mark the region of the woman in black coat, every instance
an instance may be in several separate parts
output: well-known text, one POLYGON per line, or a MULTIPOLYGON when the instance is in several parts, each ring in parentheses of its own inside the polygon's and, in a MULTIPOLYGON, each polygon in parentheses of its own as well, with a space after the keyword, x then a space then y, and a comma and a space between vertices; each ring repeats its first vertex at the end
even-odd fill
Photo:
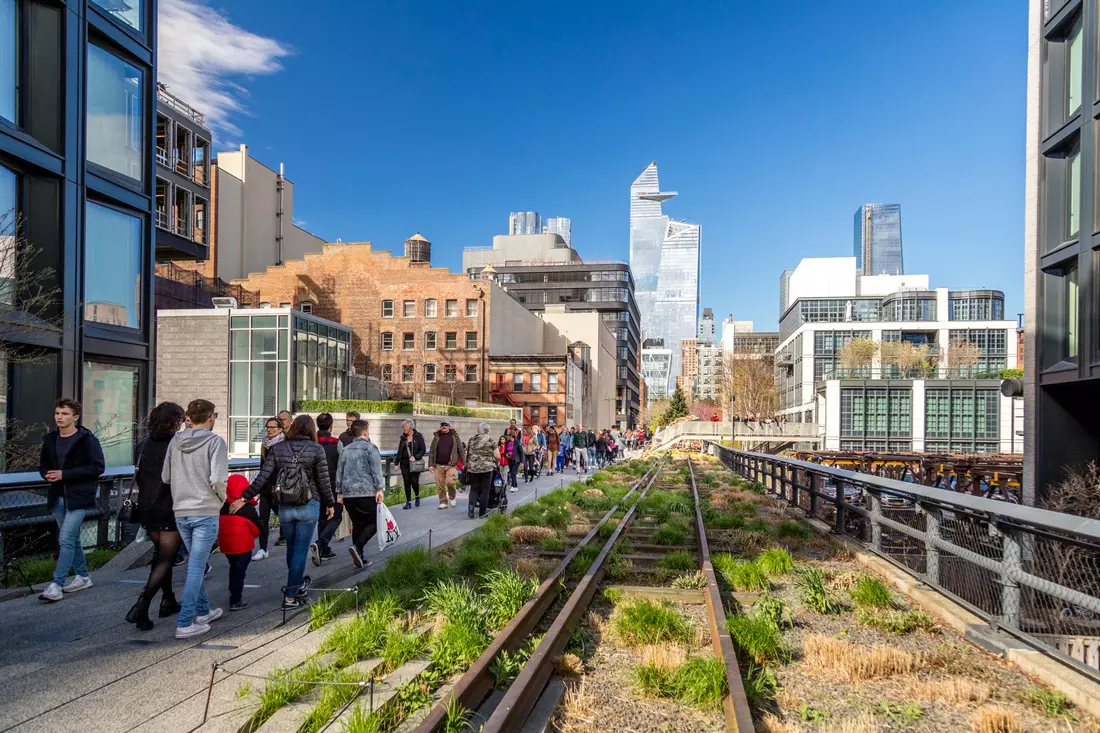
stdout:
POLYGON ((415 492, 415 506, 420 506, 419 485, 420 470, 413 470, 412 462, 422 460, 427 451, 426 444, 423 436, 415 428, 413 421, 406 419, 402 425, 402 433, 397 452, 397 456, 403 480, 406 499, 403 509, 409 509, 413 507, 413 496, 415 492))

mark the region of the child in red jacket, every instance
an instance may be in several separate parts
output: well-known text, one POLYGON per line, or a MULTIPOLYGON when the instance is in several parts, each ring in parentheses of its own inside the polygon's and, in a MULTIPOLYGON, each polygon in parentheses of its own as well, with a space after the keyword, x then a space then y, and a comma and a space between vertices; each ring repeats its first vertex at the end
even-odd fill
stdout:
POLYGON ((221 510, 219 519, 218 544, 229 563, 230 612, 247 608, 249 604, 243 601, 242 596, 246 573, 251 559, 255 539, 261 532, 259 515, 255 507, 255 499, 247 503, 235 514, 229 512, 229 505, 237 500, 250 485, 249 481, 244 475, 234 474, 228 478, 226 489, 227 499, 221 510))

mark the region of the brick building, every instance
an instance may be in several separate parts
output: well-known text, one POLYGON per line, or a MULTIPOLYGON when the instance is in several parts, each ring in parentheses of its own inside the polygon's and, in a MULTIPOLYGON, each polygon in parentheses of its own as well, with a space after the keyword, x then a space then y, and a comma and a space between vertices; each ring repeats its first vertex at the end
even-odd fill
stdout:
MULTIPOLYGON (((274 307, 291 307, 340 323, 352 328, 351 363, 355 374, 381 380, 391 398, 411 397, 415 393, 433 394, 460 400, 489 401, 488 363, 490 355, 565 354, 567 343, 553 328, 524 308, 494 282, 472 281, 468 277, 385 251, 375 250, 371 243, 327 243, 318 251, 233 282, 260 294, 260 301, 274 307)), ((416 251, 426 251, 422 237, 416 251)))
POLYGON ((585 344, 565 354, 523 355, 492 358, 490 365, 491 392, 494 401, 522 409, 524 425, 543 425, 570 426, 589 423, 591 413, 584 408, 591 403, 591 386, 588 364, 582 356, 589 349, 585 344))

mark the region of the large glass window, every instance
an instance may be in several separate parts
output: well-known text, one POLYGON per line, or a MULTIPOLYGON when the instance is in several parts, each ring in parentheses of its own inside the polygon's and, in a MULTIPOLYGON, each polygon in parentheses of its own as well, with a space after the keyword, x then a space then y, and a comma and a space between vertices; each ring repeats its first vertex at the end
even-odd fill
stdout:
POLYGON ((17 16, 17 0, 0 0, 0 117, 12 122, 16 122, 18 98, 18 74, 19 38, 17 16))
POLYGON ((1079 301, 1078 272, 1077 267, 1073 267, 1066 276, 1066 352, 1067 358, 1072 359, 1078 357, 1079 347, 1079 301))
POLYGON ((13 304, 15 299, 14 284, 17 252, 15 246, 18 201, 17 194, 17 178, 14 172, 0 165, 0 303, 13 304))
POLYGON ((925 423, 926 451, 961 452, 992 452, 998 450, 999 426, 999 390, 959 388, 949 389, 938 388, 925 390, 925 423))
POLYGON ((882 439, 896 438, 909 439, 912 431, 911 401, 911 390, 906 388, 843 388, 841 392, 840 427, 841 438, 850 439, 851 450, 886 450, 886 444, 878 445, 882 439), (865 440, 869 438, 880 440, 865 440))
POLYGON ((138 417, 138 367, 87 361, 84 364, 82 424, 93 432, 100 441, 107 466, 132 465, 135 429, 138 417))
POLYGON ((1083 47, 1082 21, 1078 19, 1066 39, 1067 57, 1066 80, 1067 118, 1071 117, 1081 105, 1082 95, 1083 47))
POLYGON ((84 278, 84 320, 136 329, 140 327, 141 292, 143 287, 141 272, 143 241, 141 218, 88 201, 86 209, 85 273, 84 278))
POLYGON ((143 28, 142 8, 144 4, 143 0, 93 0, 94 3, 116 19, 140 32, 143 28))
POLYGON ((1067 184, 1068 196, 1066 212, 1067 232, 1067 240, 1072 239, 1078 235, 1080 230, 1081 165, 1080 152, 1080 146, 1076 145, 1067 157, 1067 184))
POLYGON ((87 115, 87 157, 89 161, 134 180, 141 181, 144 174, 143 71, 99 47, 88 45, 87 115))

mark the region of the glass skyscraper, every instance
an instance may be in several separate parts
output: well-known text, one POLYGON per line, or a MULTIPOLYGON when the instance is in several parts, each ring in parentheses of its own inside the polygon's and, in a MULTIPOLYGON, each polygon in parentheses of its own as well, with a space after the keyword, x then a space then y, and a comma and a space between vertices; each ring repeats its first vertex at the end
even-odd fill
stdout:
MULTIPOLYGON (((648 165, 631 185, 630 202, 630 265, 636 281, 636 296, 642 318, 642 326, 647 338, 660 339, 667 345, 696 337, 699 299, 700 225, 670 219, 662 210, 662 202, 674 197, 677 193, 660 191, 656 162, 648 165)), ((647 390, 652 394, 669 391, 668 380, 680 371, 680 357, 678 349, 672 349, 671 364, 663 385, 652 384, 647 376, 647 390)))
POLYGON ((862 205, 856 211, 854 217, 854 240, 853 249, 857 262, 857 274, 864 275, 904 275, 901 223, 901 209, 899 204, 881 204, 871 203, 862 205))

